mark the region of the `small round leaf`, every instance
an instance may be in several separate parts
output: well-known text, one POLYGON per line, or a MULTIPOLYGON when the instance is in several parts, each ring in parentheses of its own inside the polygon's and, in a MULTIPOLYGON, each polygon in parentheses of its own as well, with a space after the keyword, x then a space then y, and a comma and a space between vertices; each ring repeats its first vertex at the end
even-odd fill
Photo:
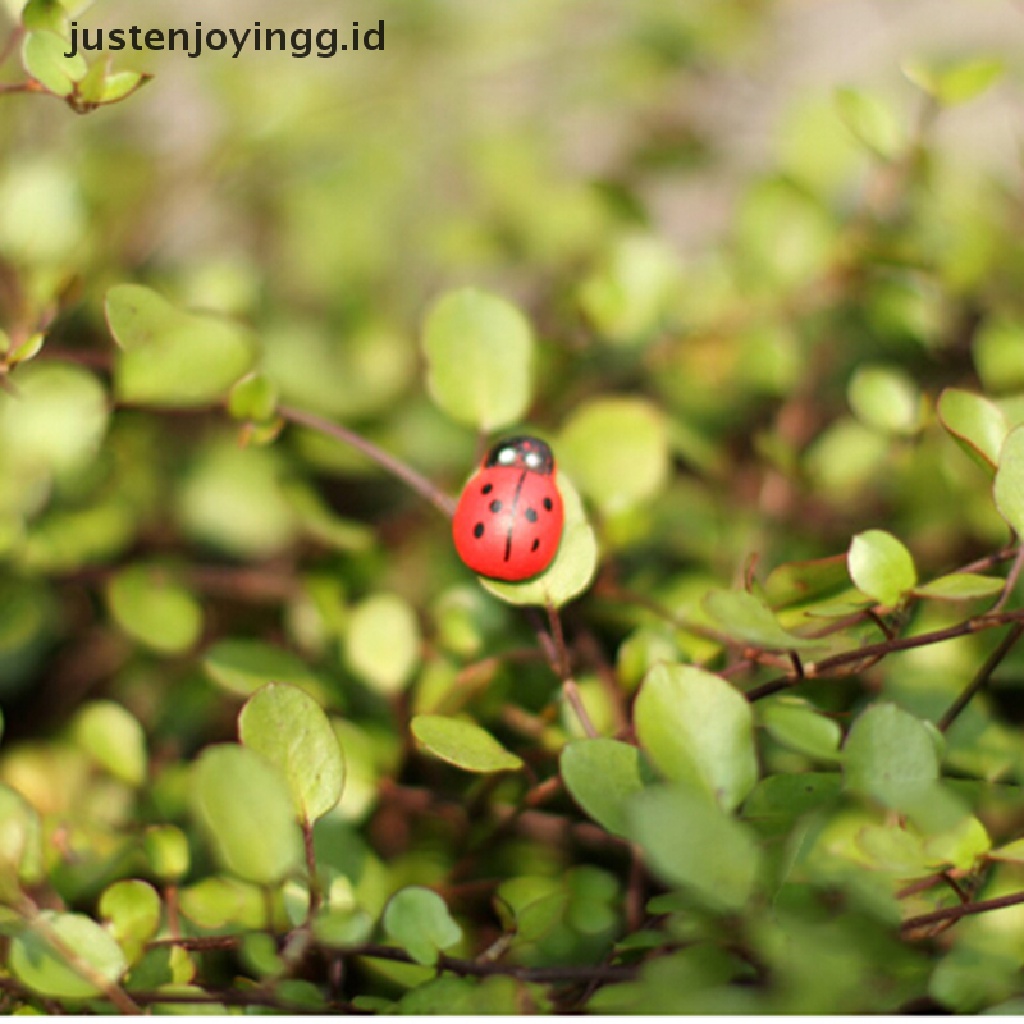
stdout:
POLYGON ((621 836, 628 835, 628 808, 631 798, 643 789, 651 774, 638 747, 604 737, 576 741, 565 745, 560 757, 561 773, 568 791, 585 812, 608 831, 621 836))
POLYGON ((530 325, 516 307, 498 296, 468 288, 449 293, 437 301, 426 316, 423 341, 428 373, 427 384, 434 401, 453 419, 486 432, 505 427, 521 418, 531 401, 531 369, 533 337, 530 325))
POLYGON ((85 999, 99 996, 103 990, 86 973, 115 984, 129 966, 120 947, 106 930, 86 916, 45 910, 38 914, 36 927, 31 923, 12 940, 9 955, 9 969, 19 981, 40 995, 52 998, 85 999), (48 941, 50 934, 56 938, 60 946, 72 951, 85 968, 76 970, 63 953, 48 941))
POLYGON ((305 692, 287 684, 271 683, 258 691, 246 702, 239 716, 240 741, 247 747, 260 753, 281 772, 289 785, 299 817, 309 824, 334 807, 340 798, 344 781, 344 762, 337 736, 319 704, 305 692))
POLYGON ((381 593, 367 598, 354 608, 349 618, 346 639, 346 656, 348 665, 353 672, 377 690, 389 694, 398 692, 407 684, 420 658, 421 637, 415 613, 407 601, 395 594, 381 593))
POLYGON ((478 725, 470 721, 435 715, 421 715, 413 718, 411 725, 412 733, 424 748, 441 759, 468 771, 486 773, 519 769, 523 763, 520 758, 507 750, 489 733, 478 725))
POLYGON ((735 808, 756 783, 758 771, 753 738, 751 709, 746 699, 723 679, 694 666, 658 664, 649 671, 642 685, 635 704, 635 725, 640 744, 660 771, 670 780, 684 782, 708 794, 727 810, 735 808))
POLYGON ((281 776, 262 756, 251 750, 230 743, 206 748, 194 766, 194 803, 196 814, 209 834, 219 858, 226 868, 243 879, 259 884, 275 884, 301 862, 302 845, 289 790, 281 776))
POLYGON ((898 604, 906 592, 914 588, 917 581, 917 573, 911 554, 901 542, 888 532, 880 530, 870 530, 856 535, 853 539, 848 554, 848 566, 851 578, 859 590, 882 605, 891 606, 898 604))
POLYGON ((611 397, 596 399, 579 407, 564 427, 558 446, 558 458, 583 493, 594 500, 607 514, 630 508, 651 498, 659 492, 668 479, 669 463, 668 434, 663 414, 648 401, 638 398, 611 397))
POLYGON ((462 936, 462 930, 452 917, 444 901, 437 893, 421 887, 413 886, 398 891, 389 901, 384 911, 383 920, 384 927, 390 939, 405 949, 416 962, 425 966, 433 966, 437 961, 439 952, 459 942, 462 936))
POLYGON ((144 782, 147 774, 147 759, 145 734, 138 720, 123 706, 107 699, 87 703, 76 715, 73 728, 77 743, 90 757, 113 775, 130 785, 137 786, 144 782))

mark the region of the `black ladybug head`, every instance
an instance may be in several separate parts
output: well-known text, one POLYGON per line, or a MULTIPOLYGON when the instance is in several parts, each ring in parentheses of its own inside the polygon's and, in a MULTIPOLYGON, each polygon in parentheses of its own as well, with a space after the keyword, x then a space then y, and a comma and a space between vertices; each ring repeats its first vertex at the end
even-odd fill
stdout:
POLYGON ((543 474, 551 474, 554 470, 554 459, 551 449, 544 441, 532 436, 523 435, 505 439, 490 449, 484 462, 484 467, 510 467, 523 469, 543 474))

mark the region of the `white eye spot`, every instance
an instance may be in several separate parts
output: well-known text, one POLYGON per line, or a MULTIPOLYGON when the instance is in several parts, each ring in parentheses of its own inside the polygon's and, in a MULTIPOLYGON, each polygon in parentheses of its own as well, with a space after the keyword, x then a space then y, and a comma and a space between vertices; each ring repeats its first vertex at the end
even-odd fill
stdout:
POLYGON ((530 452, 526 454, 525 459, 526 465, 531 468, 539 467, 542 461, 541 456, 535 452, 530 452))
POLYGON ((498 459, 499 464, 506 465, 514 463, 517 454, 513 448, 506 448, 499 452, 498 459))

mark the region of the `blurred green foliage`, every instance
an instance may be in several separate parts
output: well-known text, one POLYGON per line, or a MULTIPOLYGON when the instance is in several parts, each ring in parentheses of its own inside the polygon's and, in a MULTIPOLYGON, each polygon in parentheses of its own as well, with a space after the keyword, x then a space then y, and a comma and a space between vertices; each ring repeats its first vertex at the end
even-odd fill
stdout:
POLYGON ((339 13, 324 3, 197 6, 98 0, 3 0, 0 81, 0 840, 0 1007, 9 1012, 173 1010, 449 1013, 847 1013, 1018 1010, 1024 997, 1024 766, 1019 537, 1024 529, 1024 285, 1018 180, 944 134, 965 109, 980 122, 1020 100, 1020 75, 996 53, 930 51, 913 41, 888 74, 783 98, 766 127, 763 159, 745 159, 724 102, 764 76, 787 12, 771 0, 360 1, 349 20, 385 25, 385 48, 322 59, 267 52, 66 54, 72 18, 81 27, 330 27, 339 13), (444 515, 495 430, 536 431, 554 446, 567 526, 552 567, 526 583, 479 582, 457 561, 444 515))

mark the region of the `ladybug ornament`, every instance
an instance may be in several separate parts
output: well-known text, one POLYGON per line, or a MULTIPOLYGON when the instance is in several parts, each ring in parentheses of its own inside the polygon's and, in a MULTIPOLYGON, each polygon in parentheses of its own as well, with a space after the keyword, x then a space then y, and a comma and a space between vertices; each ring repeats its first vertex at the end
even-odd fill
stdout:
POLYGON ((555 462, 550 447, 541 439, 524 435, 506 439, 489 450, 477 472, 467 483, 458 501, 453 518, 453 538, 458 555, 469 568, 480 575, 503 581, 522 581, 538 575, 550 565, 558 551, 564 524, 564 510, 561 496, 555 484, 555 462))

